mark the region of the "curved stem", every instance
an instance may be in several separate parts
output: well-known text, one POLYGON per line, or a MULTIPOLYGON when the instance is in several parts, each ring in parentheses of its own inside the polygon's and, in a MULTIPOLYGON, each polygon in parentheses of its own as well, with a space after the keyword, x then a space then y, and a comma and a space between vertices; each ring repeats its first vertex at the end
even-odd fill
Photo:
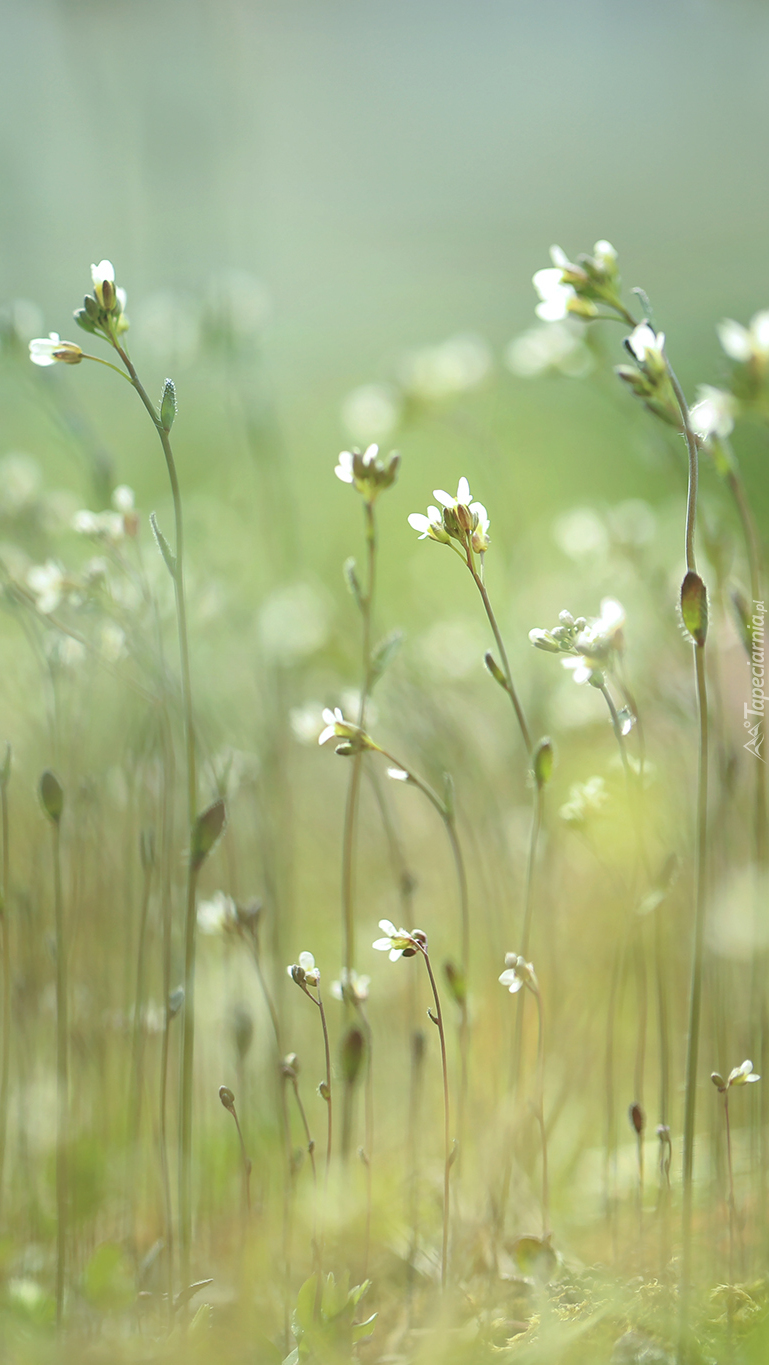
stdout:
POLYGON ((56 1287, 56 1324, 58 1329, 62 1327, 66 1265, 68 1208, 68 1158, 69 1114, 67 983, 67 966, 61 876, 60 826, 58 820, 52 822, 56 963, 57 1070, 57 1134, 56 1157, 57 1239, 56 1287))
POLYGON ((450 1203, 450 1173, 451 1159, 450 1136, 450 1107, 446 1045, 440 999, 428 952, 424 944, 420 946, 428 974, 436 1010, 436 1020, 440 1038, 444 1102, 444 1175, 443 1198, 443 1222, 441 1276, 442 1293, 446 1292, 448 1272, 448 1254, 450 1203))
POLYGON ((2 905, 0 909, 0 923, 2 934, 3 976, 3 1020, 2 1059, 0 1065, 0 1210, 3 1200, 10 1070, 11 999, 12 985, 9 913, 10 884, 9 853, 10 849, 8 799, 7 787, 8 779, 7 773, 0 780, 0 821, 2 828, 2 905))
POLYGON ((537 1062, 538 1076, 537 1115, 541 1138, 542 1162, 542 1200, 543 1240, 548 1237, 550 1230, 549 1195, 547 1140, 544 1116, 544 1015, 541 994, 538 989, 534 991, 537 1004, 538 1018, 538 1058, 537 1062))
POLYGON ((505 687, 514 709, 527 753, 531 754, 532 746, 530 734, 524 711, 513 682, 511 670, 503 641, 489 597, 481 576, 476 570, 472 560, 472 551, 468 548, 466 552, 466 562, 480 594, 496 643, 505 680, 505 687))

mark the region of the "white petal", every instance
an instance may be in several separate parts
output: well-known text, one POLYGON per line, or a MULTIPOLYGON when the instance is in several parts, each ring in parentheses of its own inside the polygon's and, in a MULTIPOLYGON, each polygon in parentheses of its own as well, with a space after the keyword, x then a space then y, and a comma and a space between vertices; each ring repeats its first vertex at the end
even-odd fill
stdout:
POLYGON ((305 951, 299 954, 299 964, 305 972, 312 971, 315 967, 315 963, 314 956, 310 953, 305 951))
POLYGON ((756 350, 763 355, 769 354, 769 311, 762 311, 754 316, 751 322, 750 330, 756 350))
POLYGON ((443 490, 433 490, 433 495, 437 501, 444 507, 451 510, 455 505, 456 500, 449 494, 443 490))
POLYGON ((463 476, 459 481, 456 500, 458 504, 466 505, 469 503, 471 496, 468 480, 463 476))
POLYGON ((562 278, 562 269, 549 267, 538 270, 532 278, 533 286, 543 301, 559 295, 564 289, 562 278))
POLYGON ((92 279, 94 286, 99 285, 108 280, 114 284, 115 274, 113 264, 108 260, 104 259, 97 265, 91 265, 91 269, 92 279))
POLYGON ((390 779, 403 782, 408 782, 409 778, 409 773, 405 770, 393 767, 387 768, 387 775, 390 779))
POLYGON ((743 363, 749 360, 752 352, 751 336, 747 329, 732 319, 725 319, 715 327, 722 347, 729 357, 739 362, 743 363))
POLYGON ((403 950, 401 949, 392 948, 389 954, 389 960, 393 962, 398 960, 402 955, 403 950))
POLYGON ((557 245, 552 245, 550 249, 550 256, 554 266, 559 268, 559 274, 561 269, 568 268, 571 263, 563 250, 557 245))
POLYGON ((321 745, 325 744, 328 740, 335 735, 335 725, 329 725, 320 733, 318 740, 318 744, 321 745))
POLYGON ((391 936, 397 936, 398 931, 393 923, 387 919, 379 920, 379 928, 383 930, 383 932, 391 936))
POLYGON ((419 513, 413 513, 408 516, 408 523, 413 529, 422 533, 421 539, 430 534, 431 520, 423 514, 419 513))
POLYGON ((373 942, 373 949, 380 951, 386 951, 390 952, 392 947, 391 940, 390 938, 382 938, 373 942))

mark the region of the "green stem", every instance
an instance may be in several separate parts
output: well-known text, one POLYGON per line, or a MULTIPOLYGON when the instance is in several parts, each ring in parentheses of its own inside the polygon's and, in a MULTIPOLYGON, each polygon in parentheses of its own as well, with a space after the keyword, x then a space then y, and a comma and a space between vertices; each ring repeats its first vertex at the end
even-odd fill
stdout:
POLYGON ((523 708, 514 685, 511 670, 503 641, 487 591, 480 575, 475 568, 472 557, 472 552, 468 546, 466 550, 466 562, 481 597, 496 643, 505 680, 505 688, 510 698, 523 739, 527 754, 531 754, 532 746, 530 733, 523 708))
POLYGON ((56 1324, 58 1329, 62 1327, 66 1266, 68 1207, 68 1153, 69 1121, 68 1039, 67 994, 67 969, 61 872, 60 828, 58 819, 52 822, 56 961, 57 1070, 57 1132, 56 1165, 57 1230, 56 1298, 56 1324))
POLYGON ((175 764, 169 718, 164 707, 162 720, 163 783, 160 838, 162 916, 163 945, 162 950, 162 971, 164 1010, 164 1025, 161 1044, 159 1091, 159 1139, 161 1178, 163 1198, 166 1269, 166 1290, 169 1325, 173 1317, 174 1257, 174 1233, 167 1135, 167 1114, 171 1013, 170 996, 171 990, 173 906, 172 884, 173 848, 173 803, 175 764))
POLYGON ((537 1116, 541 1138, 542 1166, 542 1203, 543 1239, 547 1238, 550 1232, 549 1187, 547 1141, 544 1117, 544 1019, 543 1006, 540 992, 537 988, 534 992, 537 1004, 538 1020, 538 1056, 537 1065, 538 1075, 537 1116))
MULTIPOLYGON (((196 907, 197 865, 191 856, 188 861, 185 923, 184 984, 185 995, 182 1025, 182 1046, 179 1186, 179 1223, 182 1287, 189 1285, 192 1229, 192 1192, 191 1185, 194 1031, 194 1003, 196 940, 196 907)), ((184 532, 180 488, 170 439, 126 352, 115 339, 114 345, 157 432, 163 451, 173 499, 175 530, 175 566, 173 576, 179 645, 187 770, 187 803, 190 834, 194 829, 197 816, 197 791, 196 750, 192 702, 184 576, 184 532)))
POLYGON ((10 1082, 10 1050, 12 991, 11 956, 9 915, 10 911, 9 836, 8 787, 8 773, 0 781, 0 821, 2 829, 2 904, 0 915, 3 963, 3 1012, 2 1058, 0 1066, 0 1211, 3 1202, 9 1090, 10 1082))
POLYGON ((450 1177, 451 1157, 450 1134, 450 1107, 447 1060, 445 1036, 440 999, 427 948, 424 944, 419 944, 423 956, 428 974, 436 1010, 436 1020, 440 1038, 444 1103, 444 1171, 443 1194, 443 1221, 441 1275, 441 1287, 444 1295, 447 1287, 450 1204, 450 1177))

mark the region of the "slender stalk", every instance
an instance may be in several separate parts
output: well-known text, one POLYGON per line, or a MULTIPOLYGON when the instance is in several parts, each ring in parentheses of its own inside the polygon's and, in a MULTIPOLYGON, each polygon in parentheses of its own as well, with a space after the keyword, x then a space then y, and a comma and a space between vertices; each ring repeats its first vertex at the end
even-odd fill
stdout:
POLYGON ((729 1282, 730 1288, 734 1283, 734 1242, 735 1220, 735 1204, 731 1132, 729 1109, 729 1091, 727 1086, 724 1090, 724 1109, 727 1145, 727 1157, 729 1192, 728 1196, 729 1212, 729 1282))
POLYGON ((505 689, 510 697, 527 753, 531 754, 532 744, 530 733, 524 711, 516 690, 504 644, 488 594, 481 576, 475 567, 471 550, 469 546, 465 548, 467 566, 479 591, 496 643, 505 680, 505 689))
POLYGON ((537 1065, 538 1077, 536 1109, 541 1138, 542 1168, 542 1204, 543 1240, 548 1237, 550 1229, 549 1191, 547 1140, 544 1116, 544 1016, 541 992, 537 988, 534 992, 537 1004, 538 1022, 538 1052, 537 1065))
POLYGON ((444 1171, 443 1194, 443 1227, 442 1242, 441 1283, 442 1293, 446 1293, 448 1274, 448 1255, 450 1208, 450 1179, 451 1157, 450 1134, 450 1105, 446 1045, 440 999, 426 944, 420 942, 419 947, 425 962, 435 1005, 435 1019, 439 1032, 441 1052, 444 1104, 444 1171))
POLYGON ((0 926, 3 962, 2 1054, 0 1062, 0 1214, 3 1204, 9 1091, 10 1081, 10 1049, 12 993, 10 926, 9 918, 10 910, 10 840, 9 833, 8 784, 10 765, 10 748, 8 748, 3 771, 0 775, 0 821, 2 832, 2 879, 0 884, 2 893, 2 905, 0 909, 0 926))
POLYGON ((56 1295, 56 1322, 58 1330, 62 1327, 67 1253, 69 1192, 68 1187, 69 1093, 68 1060, 67 961, 65 939, 61 868, 60 825, 58 817, 52 821, 54 897, 56 953, 57 1072, 57 1137, 56 1160, 57 1234, 56 1295))
POLYGON ((317 1194, 317 1173, 315 1157, 315 1142, 311 1135, 305 1108, 300 1094, 297 1073, 292 1068, 291 1082, 305 1135, 308 1154, 310 1158, 314 1187, 317 1194))
POLYGON ((154 859, 151 855, 145 856, 143 843, 144 873, 140 909, 140 917, 133 1018, 132 1025, 132 1050, 129 1155, 129 1201, 133 1198, 136 1145, 140 1134, 143 1090, 144 1038, 144 1020, 143 1016, 146 956, 147 925, 154 859))
POLYGON ((419 1238, 419 1178, 420 1168, 419 1157, 421 1149, 419 1141, 425 1038, 424 1032, 420 1029, 414 1029, 411 1035, 409 1096, 406 1139, 406 1148, 408 1155, 408 1177, 407 1197, 408 1223, 411 1235, 409 1259, 407 1269, 407 1286, 410 1304, 414 1283, 415 1259, 419 1238))
POLYGON ((373 1035, 366 1011, 358 1001, 358 1013, 362 1024, 366 1046, 365 1106, 364 1115, 364 1137, 365 1145, 362 1154, 366 1170, 366 1224, 364 1250, 363 1279, 367 1278, 370 1253, 373 1195, 373 1183, 374 1105, 373 1035))
POLYGON ((247 1154, 245 1143, 235 1104, 234 1095, 227 1087, 222 1086, 219 1090, 220 1099, 223 1105, 231 1114, 235 1123, 239 1140, 242 1167, 244 1192, 246 1204, 247 1218, 251 1217, 252 1210, 250 1184, 252 1165, 251 1161, 247 1154))
MULTIPOLYGON (((342 870, 343 956, 347 977, 355 969, 355 849, 357 837, 357 826, 364 755, 361 750, 354 754, 347 795, 343 835, 342 870)), ((361 729, 365 729, 366 711, 372 678, 371 641, 372 609, 376 578, 377 537, 373 503, 366 498, 364 502, 365 534, 367 557, 367 578, 365 590, 359 590, 356 595, 362 618, 362 638, 361 687, 357 723, 361 729)), ((354 1082, 346 1082, 343 1093, 342 1156, 347 1159, 351 1142, 354 1094, 354 1082)))
MULTIPOLYGON (((179 1183, 179 1223, 182 1287, 189 1285, 192 1229, 192 1195, 191 1182, 194 1035, 195 1020, 194 1001, 196 945, 196 893, 198 870, 196 860, 190 857, 188 861, 185 923, 184 982, 185 997, 182 1024, 182 1044, 179 1183)), ((113 343, 156 430, 163 450, 173 500, 175 531, 175 559, 173 577, 179 645, 186 756, 188 823, 191 834, 197 818, 197 791, 196 748, 192 702, 184 573, 184 531, 180 489, 170 438, 145 390, 127 353, 115 336, 113 343)))
POLYGON ((332 1151, 333 1117, 333 1110, 331 1084, 331 1068, 329 1038, 325 1011, 319 985, 316 1002, 319 1010, 324 1042, 326 1077, 327 1131, 327 1143, 324 1178, 324 1201, 327 1193, 332 1151))
POLYGON ((162 791, 160 837, 162 932, 162 972, 164 1011, 164 1024, 161 1042, 159 1089, 159 1137, 161 1180, 163 1197, 167 1308, 170 1324, 173 1315, 174 1259, 174 1230, 167 1134, 168 1076, 172 1018, 171 997, 173 903, 172 888, 174 793, 175 763, 168 716, 164 708, 162 719, 162 791))

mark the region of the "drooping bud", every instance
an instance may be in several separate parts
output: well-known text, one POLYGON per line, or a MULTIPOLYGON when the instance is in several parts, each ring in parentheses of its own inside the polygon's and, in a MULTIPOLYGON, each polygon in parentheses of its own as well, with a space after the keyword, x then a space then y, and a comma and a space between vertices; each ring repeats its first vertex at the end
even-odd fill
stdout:
POLYGON ((496 662, 492 653, 488 650, 484 657, 484 662, 487 669, 490 674, 498 684, 507 692, 507 683, 504 675, 500 667, 496 662))
POLYGON ((175 386, 172 380, 167 378, 164 383, 160 406, 160 419, 161 425, 166 432, 170 432, 177 413, 177 403, 175 386))
POLYGON ((236 1049, 239 1058, 242 1062, 249 1052, 253 1039, 254 1025, 252 1016, 243 1005, 238 1005, 234 1011, 233 1022, 233 1030, 236 1049))
POLYGON ((39 789, 41 802, 46 813, 53 822, 58 825, 63 811, 64 797, 63 790, 58 780, 51 770, 46 770, 41 777, 39 789))
POLYGON ((540 739, 536 745, 532 755, 532 769, 537 787, 541 791, 549 781, 552 774, 554 759, 554 746, 549 737, 545 736, 540 739))
POLYGON ((328 1083, 324 1080, 318 1086, 318 1095, 328 1103, 330 1099, 330 1089, 328 1083))
POLYGON ((194 871, 198 871, 220 837, 226 825, 226 806, 224 800, 219 798, 203 811, 197 818, 192 834, 190 855, 191 865, 194 871))
POLYGON ((719 1091, 724 1091, 726 1088, 726 1084, 722 1076, 718 1072, 713 1072, 710 1077, 711 1081, 719 1091))
POLYGON ((628 1114, 629 1120, 637 1135, 640 1137, 644 1130, 646 1123, 645 1114, 640 1104, 635 1102, 629 1106, 628 1114))
POLYGON ((229 1112, 234 1113, 235 1098, 232 1090, 227 1087, 223 1085, 221 1085, 218 1092, 221 1103, 229 1112))
POLYGON ((706 640, 708 625, 708 612, 707 591, 703 580, 694 571, 688 571, 682 583, 680 600, 682 619, 686 629, 696 645, 703 648, 706 640))
POLYGON ((365 1042, 363 1034, 359 1028, 352 1026, 343 1037, 341 1048, 341 1070, 346 1084, 350 1086, 354 1085, 359 1075, 365 1052, 365 1042))

